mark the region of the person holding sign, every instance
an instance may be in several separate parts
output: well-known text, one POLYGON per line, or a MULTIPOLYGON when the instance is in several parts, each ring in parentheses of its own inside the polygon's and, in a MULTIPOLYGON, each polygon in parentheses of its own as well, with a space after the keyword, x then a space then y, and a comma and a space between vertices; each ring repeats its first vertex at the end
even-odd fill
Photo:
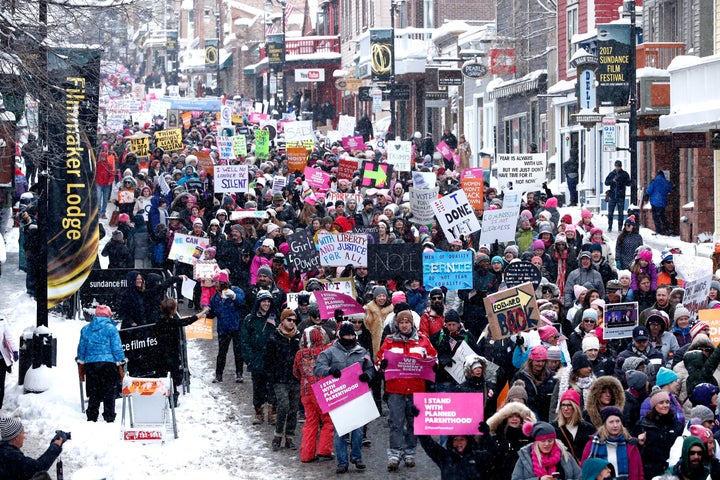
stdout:
POLYGON ((418 437, 421 445, 430 459, 437 464, 440 470, 442 480, 462 479, 467 480, 481 480, 486 478, 485 465, 489 465, 492 457, 486 450, 479 448, 472 436, 468 435, 455 435, 450 437, 448 441, 450 446, 446 448, 438 444, 430 435, 423 435, 418 437))
MULTIPOLYGON (((341 378, 341 370, 359 362, 363 371, 358 380, 369 384, 375 372, 369 352, 358 344, 357 337, 353 325, 349 322, 342 322, 338 332, 338 338, 331 347, 321 352, 313 369, 313 374, 317 377, 326 377, 331 374, 334 378, 341 378)), ((350 441, 351 451, 350 462, 354 463, 358 470, 363 470, 367 467, 362 460, 362 446, 363 428, 361 427, 350 432, 350 441)), ((347 473, 349 464, 345 438, 338 435, 335 430, 334 445, 338 463, 336 474, 347 473)))
MULTIPOLYGON (((389 421, 390 427, 387 471, 396 471, 399 466, 400 460, 404 460, 406 467, 411 468, 415 466, 415 458, 417 439, 413 433, 414 416, 410 413, 413 405, 413 393, 425 391, 426 383, 422 377, 420 369, 402 371, 404 363, 409 364, 408 357, 424 360, 431 360, 437 358, 437 353, 427 337, 418 332, 415 326, 411 311, 400 311, 394 318, 395 326, 395 332, 386 337, 377 355, 380 368, 386 371, 390 366, 403 372, 395 378, 390 378, 386 374, 386 385, 385 389, 388 395, 387 403, 389 411, 389 421), (390 357, 394 360, 392 366, 389 359, 384 357, 390 357)), ((419 367, 416 362, 412 367, 419 367)))

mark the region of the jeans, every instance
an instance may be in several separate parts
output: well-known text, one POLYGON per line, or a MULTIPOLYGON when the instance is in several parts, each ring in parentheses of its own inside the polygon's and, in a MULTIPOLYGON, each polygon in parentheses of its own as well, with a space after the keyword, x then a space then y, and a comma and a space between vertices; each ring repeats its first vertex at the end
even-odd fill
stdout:
POLYGON ((666 216, 665 207, 657 207, 651 205, 652 216, 655 227, 656 233, 662 235, 669 233, 669 225, 666 216))
POLYGON ((231 341, 233 345, 233 351, 235 362, 235 374, 243 374, 243 362, 241 350, 240 330, 238 330, 233 332, 220 334, 218 336, 219 345, 218 354, 216 362, 216 377, 222 377, 225 368, 227 355, 231 341))
POLYGON ((568 173, 566 179, 570 197, 570 205, 577 205, 578 201, 578 196, 577 187, 579 180, 579 176, 576 175, 571 177, 568 173))
MULTIPOLYGON (((361 427, 349 432, 351 450, 350 461, 354 462, 362 460, 362 445, 363 429, 361 427)), ((337 458, 338 466, 349 466, 347 448, 345 439, 345 435, 341 436, 338 435, 337 430, 334 431, 334 446, 337 458)))
POLYGON ((265 403, 273 405, 275 404, 273 392, 272 398, 270 398, 268 386, 268 378, 265 373, 255 372, 251 373, 253 389, 253 405, 256 410, 262 408, 265 403))
POLYGON ((112 185, 105 186, 101 186, 97 185, 98 207, 98 211, 101 215, 106 213, 108 203, 112 188, 112 185))
POLYGON ((411 407, 413 404, 413 396, 400 394, 390 393, 387 401, 389 413, 389 420, 390 428, 388 457, 394 456, 401 459, 408 455, 414 456, 416 452, 417 440, 413 428, 414 417, 411 411, 411 407))
POLYGON ((612 230, 612 224, 614 211, 617 209, 618 213, 618 225, 617 230, 622 232, 624 217, 623 211, 625 199, 624 198, 613 199, 611 198, 608 202, 608 231, 612 230))
POLYGON ((293 437, 295 434, 295 430, 297 422, 297 416, 300 394, 300 386, 298 382, 292 383, 276 383, 273 385, 276 398, 276 413, 275 436, 281 437, 284 433, 286 437, 293 437))

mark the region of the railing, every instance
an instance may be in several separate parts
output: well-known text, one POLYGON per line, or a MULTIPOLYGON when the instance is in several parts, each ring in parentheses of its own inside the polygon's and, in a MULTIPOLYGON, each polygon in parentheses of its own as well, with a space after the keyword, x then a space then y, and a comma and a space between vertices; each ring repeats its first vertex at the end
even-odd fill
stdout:
POLYGON ((685 43, 662 43, 650 42, 638 45, 636 49, 636 64, 637 68, 651 67, 661 69, 666 69, 672 60, 677 56, 685 54, 685 43))
POLYGON ((340 53, 340 39, 336 36, 319 36, 315 37, 286 38, 286 55, 299 55, 317 53, 340 53))

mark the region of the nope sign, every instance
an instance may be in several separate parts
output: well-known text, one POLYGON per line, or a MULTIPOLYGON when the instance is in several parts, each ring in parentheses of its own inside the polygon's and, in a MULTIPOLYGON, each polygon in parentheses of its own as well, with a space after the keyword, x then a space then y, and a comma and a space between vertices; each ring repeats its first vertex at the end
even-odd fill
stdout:
POLYGON ((472 207, 469 202, 465 192, 461 189, 437 200, 432 204, 434 212, 448 239, 452 240, 456 239, 460 239, 461 235, 468 235, 476 231, 480 230, 480 225, 472 207))

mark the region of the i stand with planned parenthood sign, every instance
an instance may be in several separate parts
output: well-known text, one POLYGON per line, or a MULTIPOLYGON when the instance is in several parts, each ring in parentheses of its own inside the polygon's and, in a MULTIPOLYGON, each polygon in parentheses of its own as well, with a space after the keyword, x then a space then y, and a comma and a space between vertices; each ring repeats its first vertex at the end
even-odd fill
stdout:
POLYGON ((603 339, 613 339, 628 338, 632 337, 633 330, 638 324, 638 302, 629 302, 625 303, 606 304, 603 320, 603 339))

